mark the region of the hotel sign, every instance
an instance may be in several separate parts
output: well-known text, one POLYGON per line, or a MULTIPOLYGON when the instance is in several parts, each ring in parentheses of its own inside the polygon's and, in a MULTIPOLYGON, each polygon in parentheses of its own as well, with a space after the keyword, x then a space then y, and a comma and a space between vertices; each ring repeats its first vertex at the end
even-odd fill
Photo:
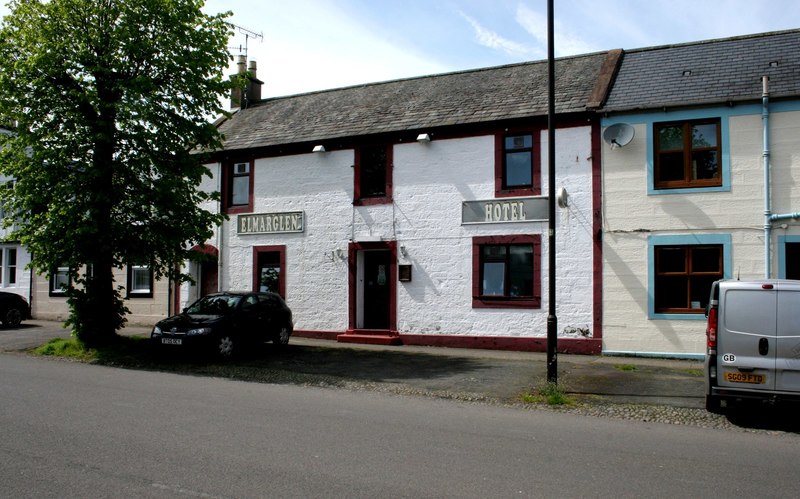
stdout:
POLYGON ((547 196, 539 196, 536 197, 496 199, 479 201, 463 201, 462 206, 462 224, 475 224, 498 223, 544 221, 548 221, 548 211, 549 205, 547 196))
POLYGON ((304 231, 304 212, 300 211, 296 212, 288 212, 239 215, 237 216, 237 234, 241 235, 250 234, 291 233, 298 233, 304 231))

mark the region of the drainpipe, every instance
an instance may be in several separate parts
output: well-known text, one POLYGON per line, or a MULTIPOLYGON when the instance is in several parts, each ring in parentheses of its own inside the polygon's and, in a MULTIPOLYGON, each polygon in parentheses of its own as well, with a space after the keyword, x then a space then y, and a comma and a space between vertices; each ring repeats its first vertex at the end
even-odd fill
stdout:
POLYGON ((764 188, 764 233, 765 267, 765 277, 770 280, 772 263, 771 258, 771 238, 772 220, 770 190, 769 135, 769 90, 768 88, 769 76, 762 76, 762 106, 763 156, 764 188))
MULTIPOLYGON (((223 273, 224 269, 223 262, 223 257, 224 253, 223 249, 224 239, 224 234, 225 220, 218 226, 217 235, 218 261, 217 291, 222 291, 223 273)), ((218 179, 218 187, 220 194, 224 186, 223 183, 223 170, 224 166, 221 160, 217 165, 218 179)), ((222 201, 220 199, 217 203, 217 213, 221 213, 223 209, 222 201)))

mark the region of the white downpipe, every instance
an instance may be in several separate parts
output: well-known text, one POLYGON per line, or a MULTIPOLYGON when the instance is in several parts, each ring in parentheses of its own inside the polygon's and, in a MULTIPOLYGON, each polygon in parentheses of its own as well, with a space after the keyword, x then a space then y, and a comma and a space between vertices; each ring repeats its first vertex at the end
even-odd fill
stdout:
POLYGON ((769 130, 769 90, 768 88, 769 76, 762 76, 762 115, 763 147, 764 195, 764 233, 765 267, 765 277, 770 280, 771 276, 772 260, 771 257, 771 236, 772 222, 770 184, 770 171, 769 130))

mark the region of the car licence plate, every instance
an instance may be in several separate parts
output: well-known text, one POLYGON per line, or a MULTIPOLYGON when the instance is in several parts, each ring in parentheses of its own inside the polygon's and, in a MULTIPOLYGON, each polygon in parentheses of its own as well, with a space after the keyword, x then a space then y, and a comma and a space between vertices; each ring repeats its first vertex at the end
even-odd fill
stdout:
POLYGON ((168 338, 162 338, 161 344, 177 345, 181 345, 182 343, 182 339, 168 338))
POLYGON ((724 372, 724 380, 735 383, 762 384, 764 384, 766 380, 766 376, 761 374, 756 374, 736 372, 724 372))

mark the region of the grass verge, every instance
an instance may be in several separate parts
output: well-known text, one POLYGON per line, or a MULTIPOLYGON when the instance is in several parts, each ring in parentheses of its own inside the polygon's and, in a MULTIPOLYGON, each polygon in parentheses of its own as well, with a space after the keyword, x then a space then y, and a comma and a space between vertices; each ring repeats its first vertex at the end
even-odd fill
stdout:
POLYGON ((553 406, 571 405, 575 403, 574 399, 566 394, 562 388, 556 383, 548 382, 539 386, 533 393, 520 395, 521 400, 526 403, 535 404, 545 404, 553 406))

